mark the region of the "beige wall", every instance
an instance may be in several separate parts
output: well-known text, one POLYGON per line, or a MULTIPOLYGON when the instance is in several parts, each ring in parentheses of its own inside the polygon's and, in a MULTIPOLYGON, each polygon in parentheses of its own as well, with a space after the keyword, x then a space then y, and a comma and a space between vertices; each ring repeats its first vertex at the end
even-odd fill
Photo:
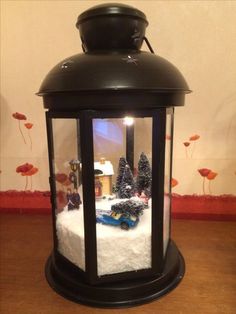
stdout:
MULTIPOLYGON (((236 1, 121 1, 121 2, 135 6, 146 13, 149 23, 147 35, 156 52, 176 65, 186 78, 193 93, 187 97, 186 107, 176 109, 174 163, 174 177, 180 182, 173 191, 182 194, 202 193, 201 178, 197 171, 198 168, 209 168, 219 174, 212 184, 213 194, 236 193, 236 93, 235 89, 236 77, 236 1), (186 158, 183 142, 196 133, 200 135, 192 158, 186 158)), ((50 1, 1 1, 1 153, 0 176, 1 190, 16 189, 24 189, 25 179, 15 172, 17 166, 26 162, 33 163, 40 170, 33 178, 33 189, 48 190, 47 142, 45 130, 44 111, 41 98, 35 96, 42 80, 50 69, 62 59, 81 51, 79 35, 75 27, 76 18, 84 10, 94 5, 109 1, 50 1), (22 129, 26 137, 27 145, 25 145, 18 128, 18 121, 11 117, 14 112, 24 113, 29 121, 34 124, 30 131, 33 143, 33 147, 31 152, 27 131, 22 122, 22 129)))

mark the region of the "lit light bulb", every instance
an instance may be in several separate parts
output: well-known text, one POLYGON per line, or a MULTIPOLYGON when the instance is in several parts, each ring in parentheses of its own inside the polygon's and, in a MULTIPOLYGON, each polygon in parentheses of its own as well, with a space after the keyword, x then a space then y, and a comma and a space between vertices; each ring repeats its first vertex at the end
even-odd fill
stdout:
POLYGON ((128 126, 129 126, 133 125, 134 121, 134 118, 130 117, 125 117, 123 121, 124 124, 128 126))

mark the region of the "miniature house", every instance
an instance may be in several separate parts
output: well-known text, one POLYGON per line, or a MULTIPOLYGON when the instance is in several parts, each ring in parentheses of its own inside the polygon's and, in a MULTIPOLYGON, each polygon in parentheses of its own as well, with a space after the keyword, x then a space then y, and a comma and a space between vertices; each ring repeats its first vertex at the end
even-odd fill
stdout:
POLYGON ((95 175, 95 179, 97 176, 97 179, 101 182, 102 188, 102 194, 107 195, 111 195, 112 193, 112 177, 114 174, 113 166, 112 166, 111 162, 106 160, 103 158, 101 158, 99 162, 95 162, 94 164, 94 168, 95 172, 100 173, 97 175, 95 175))
POLYGON ((190 90, 184 78, 177 68, 165 59, 155 55, 145 35, 148 22, 144 13, 130 6, 119 4, 104 4, 93 7, 79 15, 77 23, 84 53, 74 55, 62 61, 51 70, 40 87, 39 94, 43 99, 46 115, 49 161, 54 245, 53 250, 46 264, 46 278, 53 289, 63 296, 73 301, 93 306, 110 308, 132 306, 148 302, 158 298, 175 288, 184 276, 185 266, 183 257, 171 236, 171 190, 174 106, 184 106, 185 96, 190 90), (59 200, 61 186, 57 184, 55 171, 58 163, 69 162, 63 156, 64 147, 61 136, 54 131, 63 124, 64 143, 68 143, 67 139, 71 140, 67 153, 74 159, 79 161, 78 171, 72 173, 74 183, 78 183, 77 196, 83 203, 69 211, 59 200), (96 125, 103 125, 102 131, 110 130, 104 136, 96 137, 96 125), (144 41, 151 52, 140 51, 144 41), (112 185, 115 185, 116 193, 112 193, 112 185), (106 156, 106 160, 99 160, 100 156, 106 156), (113 165, 119 165, 113 170, 113 165))

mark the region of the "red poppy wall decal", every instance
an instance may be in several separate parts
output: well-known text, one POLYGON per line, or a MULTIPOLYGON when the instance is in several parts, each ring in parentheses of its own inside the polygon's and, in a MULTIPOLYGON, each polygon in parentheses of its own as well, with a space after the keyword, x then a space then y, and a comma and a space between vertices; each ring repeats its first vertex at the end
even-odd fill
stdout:
POLYGON ((215 179, 215 177, 219 174, 215 172, 214 172, 211 170, 207 168, 200 168, 202 169, 198 169, 198 171, 203 178, 203 194, 206 194, 205 187, 205 179, 207 178, 209 181, 209 194, 212 194, 211 187, 211 181, 215 179))
POLYGON ((203 187, 203 192, 204 196, 206 194, 205 191, 205 179, 211 171, 210 169, 204 168, 200 168, 202 169, 198 169, 198 171, 203 178, 203 182, 202 189, 203 187))
POLYGON ((30 130, 33 126, 33 124, 31 123, 26 123, 24 124, 25 126, 28 130, 28 135, 30 142, 30 148, 32 151, 32 139, 30 134, 30 130))
POLYGON ((208 181, 209 180, 211 180, 215 179, 215 178, 218 174, 218 173, 211 171, 210 172, 207 176, 208 181))
POLYGON ((17 113, 13 113, 12 116, 14 118, 17 120, 18 120, 18 127, 21 135, 25 144, 26 144, 26 141, 21 128, 21 121, 23 120, 27 120, 26 116, 23 114, 16 112, 17 113))
POLYGON ((189 138, 189 141, 195 141, 199 139, 200 137, 200 136, 196 134, 192 136, 189 138))
POLYGON ((62 183, 66 181, 68 177, 65 173, 57 173, 55 176, 56 181, 62 184, 62 183))
POLYGON ((190 142, 185 142, 183 143, 185 147, 188 147, 190 144, 190 142))
POLYGON ((26 116, 23 114, 17 112, 11 115, 13 116, 13 117, 18 120, 27 120, 26 116))
POLYGON ((207 176, 208 181, 209 179, 209 193, 212 194, 211 187, 211 183, 213 179, 214 181, 215 177, 219 174, 217 173, 212 171, 211 170, 207 176))
POLYGON ((18 173, 22 173, 27 172, 34 167, 33 166, 33 165, 28 163, 24 163, 26 164, 21 165, 16 168, 16 172, 18 173))
POLYGON ((72 183, 71 182, 68 177, 65 173, 57 173, 55 176, 56 181, 60 183, 61 185, 62 190, 64 191, 64 187, 67 186, 68 186, 72 183))
POLYGON ((206 168, 200 168, 202 169, 198 169, 198 171, 202 177, 207 177, 208 175, 211 171, 210 169, 206 168))
POLYGON ((171 187, 173 188, 178 185, 178 181, 176 179, 172 178, 171 181, 171 187))
POLYGON ((189 137, 189 141, 193 142, 193 145, 191 157, 192 159, 195 149, 196 141, 199 140, 200 136, 198 134, 194 134, 196 135, 193 135, 189 137))
POLYGON ((26 178, 25 188, 24 190, 26 191, 28 187, 28 179, 30 176, 30 190, 32 190, 32 176, 38 172, 39 170, 31 164, 27 163, 26 163, 22 165, 21 165, 16 168, 16 172, 19 173, 26 178))
POLYGON ((63 186, 67 186, 71 185, 71 182, 68 177, 63 183, 63 186))
POLYGON ((188 158, 188 147, 190 146, 190 142, 183 142, 184 147, 185 145, 185 150, 186 158, 188 158))
POLYGON ((38 172, 38 168, 34 167, 33 168, 26 172, 21 173, 22 176, 31 176, 38 172))

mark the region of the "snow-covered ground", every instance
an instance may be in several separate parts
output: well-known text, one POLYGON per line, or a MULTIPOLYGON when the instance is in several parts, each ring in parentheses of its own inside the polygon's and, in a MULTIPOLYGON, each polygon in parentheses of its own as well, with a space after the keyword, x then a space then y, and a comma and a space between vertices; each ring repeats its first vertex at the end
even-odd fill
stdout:
MULTIPOLYGON (((103 225, 99 223, 96 224, 97 238, 97 251, 98 273, 99 276, 103 275, 135 270, 150 268, 151 264, 151 207, 149 204, 149 208, 145 209, 137 226, 126 231, 117 226, 103 225)), ((65 208, 62 212, 57 215, 57 231, 59 246, 59 252, 73 263, 85 271, 84 227, 83 220, 83 206, 81 205, 79 210, 75 210, 69 211, 65 208)), ((122 200, 115 199, 113 200, 104 199, 96 202, 96 211, 104 210, 107 211, 111 209, 111 205, 117 203, 122 200)))

